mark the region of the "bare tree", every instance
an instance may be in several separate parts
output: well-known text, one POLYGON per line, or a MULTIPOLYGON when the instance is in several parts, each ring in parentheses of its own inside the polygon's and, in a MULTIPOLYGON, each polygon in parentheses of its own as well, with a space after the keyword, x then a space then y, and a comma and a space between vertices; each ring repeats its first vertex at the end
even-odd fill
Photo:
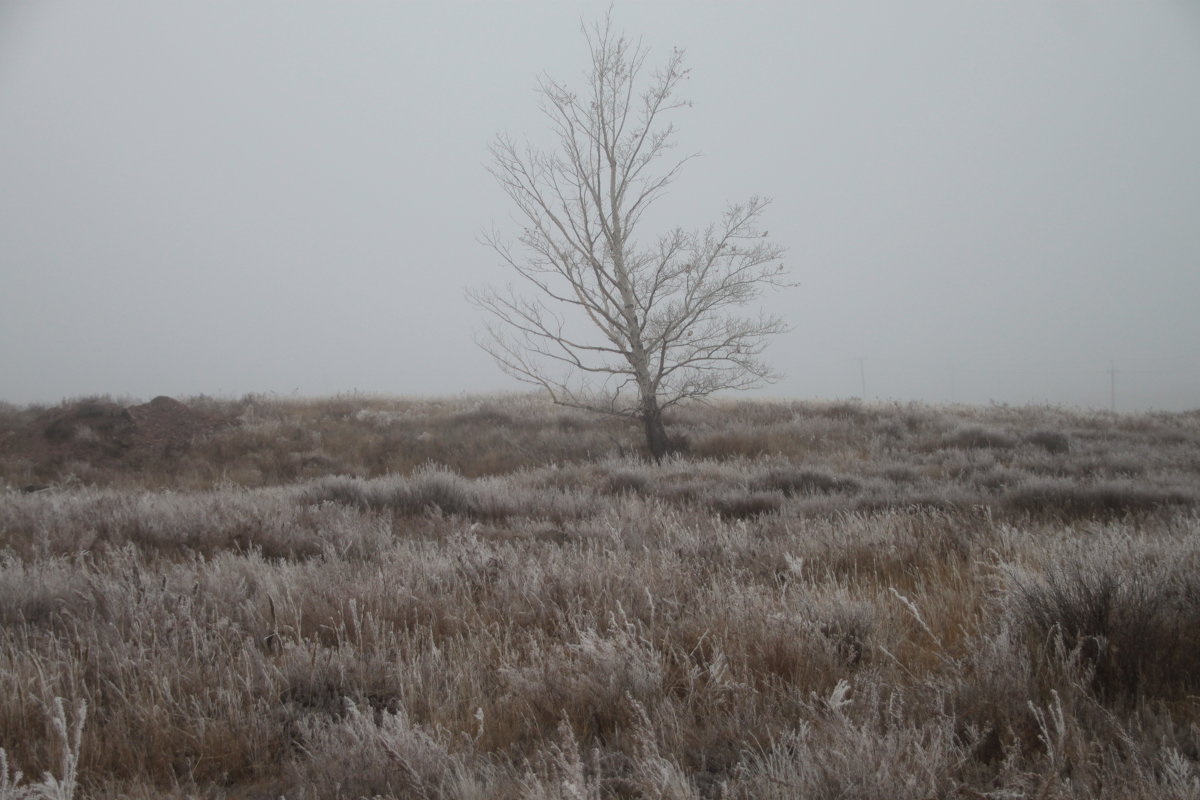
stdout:
POLYGON ((676 128, 666 117, 688 103, 675 95, 687 75, 681 50, 674 50, 662 70, 645 75, 646 48, 614 31, 610 17, 583 30, 591 58, 587 87, 579 93, 544 75, 538 82, 539 107, 547 119, 557 146, 544 150, 500 134, 491 147, 490 171, 515 205, 523 228, 514 243, 493 230, 482 238, 520 279, 504 287, 469 291, 470 299, 490 316, 481 344, 511 376, 545 388, 556 403, 640 419, 651 455, 658 461, 669 450, 662 411, 686 400, 703 398, 719 390, 750 388, 776 378, 760 358, 767 336, 787 329, 778 317, 739 317, 731 312, 757 297, 765 287, 788 285, 781 261, 782 248, 769 242, 758 221, 769 201, 758 197, 728 207, 720 222, 698 231, 670 230, 644 245, 636 238, 639 224, 692 156, 670 158, 676 128))

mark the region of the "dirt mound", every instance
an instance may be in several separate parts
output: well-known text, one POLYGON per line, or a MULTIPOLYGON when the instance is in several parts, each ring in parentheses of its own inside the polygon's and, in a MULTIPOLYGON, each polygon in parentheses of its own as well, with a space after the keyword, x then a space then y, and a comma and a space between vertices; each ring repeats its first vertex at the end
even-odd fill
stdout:
POLYGON ((152 451, 168 451, 187 446, 197 437, 211 433, 221 426, 219 422, 211 417, 169 397, 159 396, 147 403, 125 409, 133 422, 132 443, 134 447, 152 451))
POLYGON ((31 421, 25 430, 5 443, 33 462, 100 461, 124 461, 143 456, 171 455, 187 447, 196 438, 211 433, 221 426, 217 420, 169 397, 159 396, 148 403, 127 407, 105 400, 85 400, 48 410, 31 421))

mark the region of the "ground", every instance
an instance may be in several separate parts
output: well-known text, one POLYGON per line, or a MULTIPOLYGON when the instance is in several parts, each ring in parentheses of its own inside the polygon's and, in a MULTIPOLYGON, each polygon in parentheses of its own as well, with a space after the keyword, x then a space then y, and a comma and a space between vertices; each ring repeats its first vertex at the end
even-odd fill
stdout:
POLYGON ((398 797, 930 798, 1027 797, 1191 798, 1200 795, 1200 515, 1200 413, 1119 415, 1048 408, 982 408, 799 402, 727 402, 678 410, 667 422, 680 451, 659 466, 640 457, 636 427, 522 397, 406 399, 351 396, 318 400, 159 398, 145 404, 96 398, 45 408, 0 407, 0 749, 0 799, 48 792, 47 773, 77 797, 333 798, 398 797))

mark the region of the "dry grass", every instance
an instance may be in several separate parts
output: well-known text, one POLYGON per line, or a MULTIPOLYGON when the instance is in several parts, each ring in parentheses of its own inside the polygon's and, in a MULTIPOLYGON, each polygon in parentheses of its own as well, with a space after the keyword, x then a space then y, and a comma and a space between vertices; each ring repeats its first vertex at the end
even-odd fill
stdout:
MULTIPOLYGON (((0 798, 730 798, 1194 798, 1200 796, 1200 514, 1200 415, 1124 417, 1039 409, 743 403, 678 410, 669 427, 690 449, 657 467, 637 458, 636 431, 522 397, 444 401, 343 398, 320 401, 188 401, 230 424, 172 457, 31 465, 13 449, 0 450, 0 473, 10 485, 0 503, 0 798), (25 494, 16 488, 38 480, 52 488, 25 494)), ((20 431, 36 412, 0 406, 0 431, 20 431)))

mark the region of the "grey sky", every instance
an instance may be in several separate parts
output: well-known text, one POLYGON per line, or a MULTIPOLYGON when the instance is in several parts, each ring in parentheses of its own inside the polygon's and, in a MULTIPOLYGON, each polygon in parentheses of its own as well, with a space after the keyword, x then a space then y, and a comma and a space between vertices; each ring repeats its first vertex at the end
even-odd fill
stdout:
MULTIPOLYGON (((509 207, 484 169, 489 141, 499 131, 543 137, 532 88, 539 70, 572 80, 585 68, 578 21, 601 16, 608 2, 67 2, 0 2, 0 399, 21 403, 94 393, 130 396, 361 391, 434 395, 516 388, 472 342, 478 314, 463 298, 463 287, 507 279, 496 259, 474 236, 492 224, 511 227, 509 207)), ((1200 407, 1200 6, 1189 0, 1127 1, 879 2, 617 3, 614 19, 652 48, 651 64, 682 46, 693 70, 687 93, 695 106, 676 115, 681 151, 699 151, 655 218, 693 228, 719 216, 726 202, 761 193, 776 198, 765 220, 800 285, 764 303, 795 326, 768 351, 785 378, 764 393, 797 398, 857 396, 862 356, 869 399, 1109 405, 1109 360, 1115 362, 1119 409, 1200 407)))

